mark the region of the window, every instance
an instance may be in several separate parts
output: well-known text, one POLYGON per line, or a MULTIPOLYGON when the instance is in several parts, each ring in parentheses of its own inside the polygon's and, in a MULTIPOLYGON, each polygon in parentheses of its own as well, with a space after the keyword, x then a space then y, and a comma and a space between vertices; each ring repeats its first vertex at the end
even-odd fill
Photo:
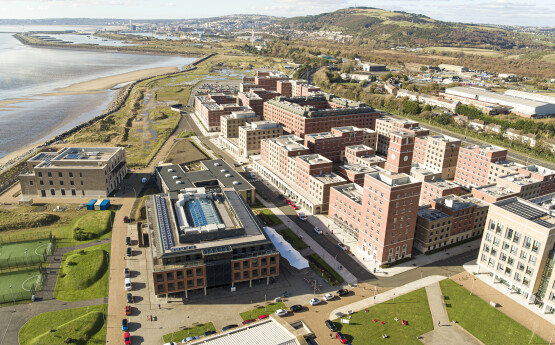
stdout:
POLYGON ((520 233, 515 231, 514 233, 513 242, 517 244, 520 242, 521 235, 520 233))
POLYGON ((507 239, 511 239, 513 235, 514 231, 512 229, 508 228, 507 227, 505 234, 505 238, 507 239))
POLYGON ((187 287, 189 288, 194 287, 194 280, 190 279, 188 280, 187 281, 187 287))
POLYGON ((240 263, 236 262, 234 264, 234 270, 239 270, 240 268, 240 263))
POLYGON ((249 268, 250 266, 249 261, 244 261, 243 264, 243 268, 249 268))
POLYGON ((159 284, 158 287, 158 292, 164 292, 165 290, 165 288, 163 284, 159 284))
POLYGON ((166 280, 172 280, 174 279, 173 274, 173 272, 169 272, 167 273, 166 274, 166 280))
POLYGON ((197 268, 196 271, 196 275, 198 276, 203 274, 203 269, 201 268, 197 268))
POLYGON ((157 277, 157 282, 163 282, 164 280, 164 275, 162 274, 158 274, 156 275, 157 277))
POLYGON ((499 235, 501 234, 503 229, 503 225, 498 223, 496 229, 495 233, 497 234, 495 235, 499 235))
POLYGON ((533 274, 534 270, 532 267, 528 266, 527 267, 525 273, 527 275, 531 276, 533 274))
POLYGON ((201 286, 205 284, 204 283, 203 278, 199 278, 198 280, 197 278, 197 286, 201 286))
POLYGON ((494 237, 493 244, 497 246, 499 245, 500 241, 501 240, 497 237, 494 237))
POLYGON ((59 177, 63 177, 63 176, 62 172, 59 172, 59 177))
POLYGON ((189 268, 186 272, 187 277, 189 278, 193 276, 193 271, 190 269, 189 268))
POLYGON ((519 261, 517 265, 517 269, 520 271, 524 271, 525 267, 525 265, 521 262, 519 261))
POLYGON ((177 271, 176 274, 176 279, 183 279, 184 276, 183 271, 177 271))
POLYGON ((243 277, 244 279, 248 279, 249 277, 250 272, 248 271, 244 271, 243 273, 243 277))
POLYGON ((541 248, 541 243, 538 241, 534 240, 533 247, 532 245, 532 250, 531 250, 532 252, 537 254, 538 253, 540 248, 541 248))
POLYGON ((236 281, 241 279, 240 274, 241 273, 237 272, 235 273, 234 274, 234 280, 236 281))
POLYGON ((185 282, 180 281, 178 282, 177 283, 177 289, 179 290, 183 290, 185 288, 184 283, 185 282))
POLYGON ((173 291, 175 290, 175 286, 174 283, 169 283, 168 286, 168 291, 173 291))
POLYGON ((521 251, 520 258, 526 260, 528 256, 527 252, 523 251, 521 251))
POLYGON ((535 265, 536 261, 536 257, 532 255, 530 255, 529 262, 530 264, 535 265))
POLYGON ((531 238, 530 238, 526 236, 525 236, 524 240, 523 247, 527 249, 530 249, 532 242, 531 238))

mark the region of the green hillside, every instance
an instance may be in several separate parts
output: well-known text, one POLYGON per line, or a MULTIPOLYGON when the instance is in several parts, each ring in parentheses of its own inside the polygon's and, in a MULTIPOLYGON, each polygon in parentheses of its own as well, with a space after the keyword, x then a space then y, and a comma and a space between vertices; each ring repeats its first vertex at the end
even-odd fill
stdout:
POLYGON ((387 42, 387 46, 393 46, 404 45, 413 47, 438 46, 469 47, 495 49, 514 49, 526 46, 530 47, 539 44, 532 42, 529 38, 504 29, 480 25, 453 23, 435 20, 424 15, 362 7, 337 10, 333 12, 310 16, 295 17, 285 19, 280 23, 286 28, 310 31, 324 30, 339 31, 352 35, 356 38, 370 39, 377 42, 387 42))

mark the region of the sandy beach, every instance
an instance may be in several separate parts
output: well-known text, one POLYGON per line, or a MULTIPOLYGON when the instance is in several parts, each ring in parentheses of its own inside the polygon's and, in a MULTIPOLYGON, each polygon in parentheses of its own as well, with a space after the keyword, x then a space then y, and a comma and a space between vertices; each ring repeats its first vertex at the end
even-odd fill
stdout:
POLYGON ((171 73, 180 71, 177 67, 161 67, 157 68, 153 68, 135 71, 96 79, 80 83, 74 84, 68 87, 57 89, 55 94, 77 94, 86 93, 109 89, 119 84, 152 77, 163 74, 171 73))

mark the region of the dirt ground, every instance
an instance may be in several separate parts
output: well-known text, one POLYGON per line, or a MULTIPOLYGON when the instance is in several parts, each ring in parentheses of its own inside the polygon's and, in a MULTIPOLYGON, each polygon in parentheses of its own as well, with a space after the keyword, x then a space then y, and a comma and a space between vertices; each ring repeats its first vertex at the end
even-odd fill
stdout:
POLYGON ((164 160, 165 163, 170 163, 183 165, 200 160, 209 159, 188 139, 183 140, 177 140, 171 148, 168 153, 164 160))

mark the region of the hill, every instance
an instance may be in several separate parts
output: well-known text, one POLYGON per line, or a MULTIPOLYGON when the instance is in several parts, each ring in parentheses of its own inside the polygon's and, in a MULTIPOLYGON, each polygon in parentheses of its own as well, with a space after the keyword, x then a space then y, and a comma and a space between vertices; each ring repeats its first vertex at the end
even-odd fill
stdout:
POLYGON ((433 19, 423 15, 396 11, 388 11, 374 8, 362 7, 355 7, 317 15, 288 18, 281 21, 281 25, 285 28, 309 31, 327 30, 332 31, 341 31, 356 38, 374 41, 367 43, 385 47, 393 47, 401 45, 412 47, 441 46, 466 47, 493 49, 514 49, 539 45, 528 38, 511 31, 491 26, 445 22, 433 19))

